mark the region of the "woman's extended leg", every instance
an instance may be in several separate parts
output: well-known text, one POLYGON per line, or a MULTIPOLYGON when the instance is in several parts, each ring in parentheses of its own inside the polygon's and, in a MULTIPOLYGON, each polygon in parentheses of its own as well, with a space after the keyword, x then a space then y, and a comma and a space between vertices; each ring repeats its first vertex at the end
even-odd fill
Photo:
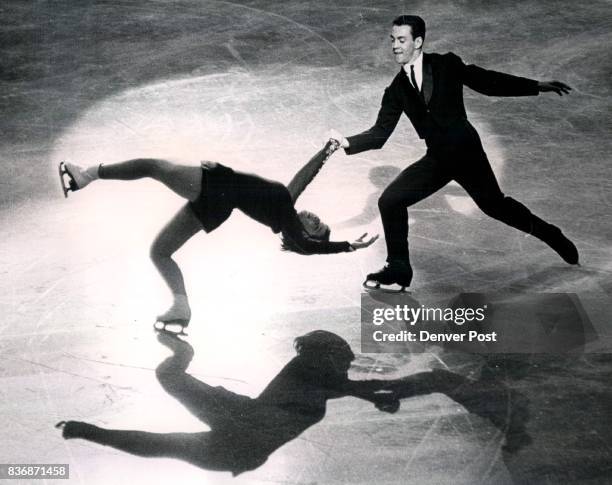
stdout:
POLYGON ((195 201, 198 197, 201 189, 202 173, 201 167, 175 164, 166 160, 158 159, 135 159, 111 164, 102 164, 85 168, 69 163, 65 164, 66 171, 74 181, 78 189, 82 189, 87 185, 97 179, 126 180, 134 180, 144 178, 151 178, 164 184, 178 195, 191 201, 195 201))
POLYGON ((150 255, 153 262, 164 280, 171 290, 173 298, 173 303, 169 310, 157 318, 161 322, 182 321, 184 325, 189 322, 191 315, 182 273, 176 262, 172 259, 172 255, 188 240, 202 228, 201 223, 187 203, 166 225, 159 233, 151 246, 150 255))
POLYGON ((110 447, 135 455, 143 457, 166 457, 182 459, 195 464, 202 461, 197 457, 201 456, 205 457, 211 444, 208 432, 192 433, 155 433, 131 430, 117 430, 101 428, 88 423, 77 421, 62 421, 55 426, 62 429, 62 436, 66 439, 79 438, 110 447))

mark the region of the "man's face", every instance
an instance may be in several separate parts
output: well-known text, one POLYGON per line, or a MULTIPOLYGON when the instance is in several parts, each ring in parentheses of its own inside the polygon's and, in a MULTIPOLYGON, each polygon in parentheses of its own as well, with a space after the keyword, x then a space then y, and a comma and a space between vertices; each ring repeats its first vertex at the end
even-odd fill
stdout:
POLYGON ((410 63, 416 59, 420 52, 419 50, 422 46, 423 40, 420 36, 413 40, 412 36, 411 27, 408 25, 400 25, 402 26, 393 25, 390 37, 392 43, 392 47, 396 62, 402 65, 410 63))

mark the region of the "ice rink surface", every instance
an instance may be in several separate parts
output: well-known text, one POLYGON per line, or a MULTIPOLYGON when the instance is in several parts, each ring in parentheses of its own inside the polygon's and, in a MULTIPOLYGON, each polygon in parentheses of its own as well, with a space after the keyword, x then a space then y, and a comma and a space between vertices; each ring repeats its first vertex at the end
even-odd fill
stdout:
MULTIPOLYGON (((610 1, 318 2, 218 1, 3 2, 1 11, 0 238, 0 417, 0 463, 69 463, 72 484, 246 484, 505 484, 608 483, 612 480, 611 355, 612 245, 610 142, 610 1), (428 23, 425 52, 456 52, 465 62, 539 80, 560 79, 574 88, 569 97, 550 94, 524 98, 490 98, 465 90, 466 104, 504 191, 562 229, 578 245, 582 266, 570 267, 540 241, 484 216, 455 183, 410 209, 410 246, 415 274, 410 297, 422 304, 467 293, 511 294, 520 302, 542 293, 567 293, 578 299, 597 336, 570 353, 483 356, 458 353, 433 345, 419 352, 360 354, 361 281, 385 261, 383 240, 366 250, 342 255, 305 257, 280 251, 278 237, 238 212, 217 232, 196 235, 176 256, 184 271, 194 313, 187 338, 196 352, 188 372, 202 382, 254 398, 293 356, 292 339, 316 329, 330 330, 347 340, 357 355, 349 374, 354 379, 397 378, 432 369, 446 369, 477 382, 494 382, 495 392, 475 393, 469 407, 438 393, 403 400, 397 414, 384 414, 369 403, 349 397, 328 402, 325 418, 273 452, 264 464, 237 477, 167 458, 143 458, 81 440, 64 441, 54 424, 63 419, 81 420, 106 428, 189 433, 208 429, 159 386, 154 369, 170 354, 151 330, 154 317, 171 302, 148 257, 148 247, 157 232, 183 202, 156 182, 101 182, 64 200, 56 175, 60 159, 88 165, 150 155, 197 163, 210 159, 286 183, 323 144, 329 127, 350 135, 370 127, 375 118, 383 90, 397 71, 388 43, 390 21, 399 13, 419 13, 428 23), (507 430, 473 410, 488 402, 510 414, 520 405, 524 438, 515 451, 506 450, 507 430)), ((314 211, 331 225, 333 240, 353 239, 364 232, 383 234, 375 202, 387 183, 425 151, 405 117, 383 149, 351 156, 336 152, 297 205, 314 211)))

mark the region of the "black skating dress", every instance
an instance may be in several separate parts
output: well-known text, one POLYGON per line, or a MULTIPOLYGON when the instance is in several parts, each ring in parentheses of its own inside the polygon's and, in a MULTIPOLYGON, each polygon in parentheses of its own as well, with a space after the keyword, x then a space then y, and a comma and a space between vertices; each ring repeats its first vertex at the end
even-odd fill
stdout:
POLYGON ((202 223, 203 229, 207 232, 213 231, 228 219, 234 209, 238 209, 251 218, 271 228, 274 233, 282 233, 283 239, 288 240, 304 254, 319 254, 347 252, 353 249, 347 241, 336 242, 314 239, 306 233, 294 207, 294 201, 304 188, 314 177, 324 162, 320 151, 300 170, 290 185, 294 187, 294 195, 281 183, 252 174, 236 171, 219 163, 206 161, 202 163, 202 187, 199 198, 189 205, 202 223))

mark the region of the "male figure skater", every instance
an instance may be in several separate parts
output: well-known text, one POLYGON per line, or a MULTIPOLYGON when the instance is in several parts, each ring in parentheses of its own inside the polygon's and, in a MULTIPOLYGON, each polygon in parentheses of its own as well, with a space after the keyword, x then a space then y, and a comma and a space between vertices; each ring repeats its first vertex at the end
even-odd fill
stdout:
POLYGON ((331 137, 337 139, 348 155, 382 147, 393 131, 402 113, 407 115, 421 139, 425 140, 427 152, 420 160, 406 168, 384 191, 378 202, 384 230, 387 248, 387 264, 379 271, 368 275, 365 284, 381 285, 400 284, 403 289, 411 284, 413 273, 410 263, 408 245, 408 216, 406 208, 429 196, 453 180, 457 181, 468 193, 484 213, 509 225, 532 235, 549 245, 569 264, 578 264, 579 256, 575 246, 559 229, 531 213, 523 204, 505 195, 500 189, 476 131, 468 121, 463 101, 463 85, 480 93, 492 96, 525 96, 536 95, 540 92, 554 92, 561 95, 569 93, 570 87, 559 81, 541 82, 483 69, 474 65, 467 65, 455 54, 422 53, 425 36, 425 22, 419 16, 401 15, 392 22, 391 43, 395 59, 402 67, 384 93, 380 110, 375 125, 360 134, 346 138, 334 129, 331 137))

